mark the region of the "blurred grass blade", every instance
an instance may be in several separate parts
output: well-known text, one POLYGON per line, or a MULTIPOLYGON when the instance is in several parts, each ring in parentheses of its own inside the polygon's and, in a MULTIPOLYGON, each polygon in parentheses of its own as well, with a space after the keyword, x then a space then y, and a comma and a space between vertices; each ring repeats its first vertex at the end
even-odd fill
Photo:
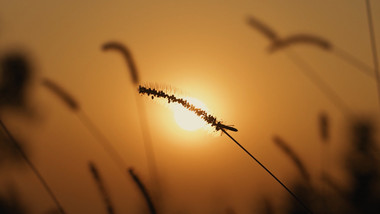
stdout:
POLYGON ((146 188, 137 175, 137 173, 136 175, 131 167, 130 169, 129 167, 128 172, 136 184, 140 191, 142 193, 145 200, 149 209, 151 214, 156 214, 156 209, 153 203, 153 201, 148 192, 146 188))
POLYGON ((273 139, 274 143, 290 158, 305 180, 309 182, 310 182, 310 176, 305 166, 298 155, 296 153, 291 147, 291 146, 287 144, 284 140, 277 136, 274 136, 273 139))
POLYGON ((95 181, 101 196, 102 196, 103 201, 106 206, 107 213, 109 214, 113 214, 115 213, 114 210, 110 197, 106 189, 103 181, 98 170, 93 162, 89 162, 88 165, 93 178, 95 181))
POLYGON ((320 37, 312 35, 304 34, 297 34, 288 37, 279 41, 275 42, 272 43, 269 48, 270 52, 272 52, 280 50, 286 48, 290 46, 301 44, 306 44, 313 45, 317 47, 319 47, 324 50, 331 50, 331 44, 326 40, 320 37))
POLYGON ((79 105, 77 101, 67 92, 64 89, 54 82, 46 78, 44 78, 42 82, 42 86, 43 85, 60 98, 71 110, 75 111, 79 110, 79 105))
POLYGON ((124 57, 124 59, 125 59, 130 72, 133 84, 137 86, 139 83, 139 77, 136 65, 131 53, 127 47, 121 43, 112 41, 113 42, 108 42, 103 45, 102 48, 104 51, 113 50, 119 51, 124 57))
POLYGON ((16 140, 9 131, 1 119, 0 121, 0 125, 2 128, 6 133, 10 140, 10 141, 13 145, 20 153, 33 172, 39 180, 49 195, 56 205, 61 214, 65 214, 63 207, 62 207, 57 198, 41 174, 36 167, 23 151, 16 140))

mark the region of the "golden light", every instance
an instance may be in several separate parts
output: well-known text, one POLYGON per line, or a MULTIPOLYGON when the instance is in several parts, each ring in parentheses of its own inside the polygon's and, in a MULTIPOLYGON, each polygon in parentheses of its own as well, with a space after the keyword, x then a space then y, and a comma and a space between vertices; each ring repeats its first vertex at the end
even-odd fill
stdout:
MULTIPOLYGON (((175 120, 179 127, 180 127, 185 130, 190 131, 194 131, 199 129, 202 128, 207 125, 207 123, 193 112, 190 111, 186 109, 182 106, 178 104, 173 105, 174 118, 175 120)), ((191 97, 185 97, 186 100, 198 108, 200 108, 206 111, 208 110, 205 104, 199 100, 191 97)))

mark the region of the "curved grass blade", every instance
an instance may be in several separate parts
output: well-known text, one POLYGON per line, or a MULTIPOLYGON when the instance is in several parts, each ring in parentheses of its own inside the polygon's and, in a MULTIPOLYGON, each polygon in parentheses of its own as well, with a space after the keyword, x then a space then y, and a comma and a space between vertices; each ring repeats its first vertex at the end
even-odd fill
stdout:
POLYGON ((140 191, 142 193, 151 214, 155 214, 157 213, 153 201, 148 192, 145 186, 137 175, 131 167, 130 169, 129 167, 128 172, 136 184, 140 191))
POLYGON ((101 196, 102 196, 103 201, 106 206, 106 209, 108 214, 113 214, 115 213, 114 210, 110 197, 106 189, 102 178, 98 170, 93 162, 89 162, 88 165, 93 178, 95 181, 101 196))

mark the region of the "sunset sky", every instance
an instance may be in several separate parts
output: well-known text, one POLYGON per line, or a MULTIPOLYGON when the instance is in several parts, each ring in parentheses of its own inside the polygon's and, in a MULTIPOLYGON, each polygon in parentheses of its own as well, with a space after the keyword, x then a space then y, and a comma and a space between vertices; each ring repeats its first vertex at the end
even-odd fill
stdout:
MULTIPOLYGON (((87 165, 90 160, 97 165, 114 204, 116 213, 148 213, 141 195, 129 175, 120 170, 80 120, 82 113, 88 116, 121 155, 127 167, 132 167, 151 190, 157 192, 157 203, 164 213, 225 213, 228 207, 239 213, 249 213, 260 208, 264 198, 269 198, 279 209, 291 198, 288 193, 226 136, 209 130, 186 131, 176 124, 171 106, 138 94, 122 55, 115 51, 102 51, 102 45, 110 41, 120 42, 129 48, 137 65, 141 83, 181 96, 193 97, 204 102, 210 113, 228 125, 234 125, 239 131, 230 133, 289 187, 302 177, 290 160, 273 142, 273 136, 280 136, 299 154, 312 176, 312 182, 317 185, 320 181, 322 157, 328 156, 329 165, 326 170, 343 183, 342 159, 347 143, 347 124, 353 116, 363 116, 378 121, 380 111, 374 72, 369 76, 338 57, 337 50, 344 50, 373 69, 373 64, 365 1, 325 0, 321 1, 281 0, 247 0, 227 1, 205 0, 182 1, 174 0, 152 1, 51 1, 47 0, 19 1, 0 0, 0 55, 15 50, 23 50, 32 62, 34 73, 28 105, 34 116, 7 109, 0 112, 1 118, 15 136, 26 148, 31 159, 51 186, 67 213, 107 213, 87 165), (270 41, 246 23, 250 16, 262 21, 283 37, 298 33, 311 34, 328 40, 333 47, 330 51, 306 44, 300 44, 270 54, 268 50, 270 41), (285 55, 288 50, 294 51, 305 60, 348 106, 351 113, 347 115, 334 105, 318 87, 285 55), (138 111, 137 102, 143 103, 154 150, 158 174, 157 183, 149 173, 138 111), (41 84, 42 78, 49 78, 61 86, 79 102, 82 110, 78 115, 65 106, 63 102, 41 84), (326 111, 331 123, 331 138, 328 146, 322 144, 318 128, 318 114, 326 111)), ((7 173, 1 176, 2 192, 8 184, 14 185, 31 213, 43 213, 56 207, 31 170, 27 166, 6 169, 7 173)), ((376 40, 380 43, 380 2, 371 0, 376 40)))

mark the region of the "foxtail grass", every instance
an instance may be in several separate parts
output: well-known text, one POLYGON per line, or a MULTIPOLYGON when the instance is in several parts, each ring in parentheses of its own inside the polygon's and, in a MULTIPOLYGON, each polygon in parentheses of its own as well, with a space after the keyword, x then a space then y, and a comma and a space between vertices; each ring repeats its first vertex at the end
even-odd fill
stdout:
POLYGON ((277 136, 273 136, 273 141, 277 147, 278 146, 284 153, 284 154, 288 156, 294 164, 304 179, 308 182, 310 182, 310 175, 301 159, 298 154, 294 151, 290 145, 281 138, 277 136))
POLYGON ((132 178, 138 188, 142 194, 144 198, 149 210, 151 214, 155 214, 157 213, 152 198, 148 192, 147 188, 145 186, 141 180, 138 176, 131 167, 130 169, 129 167, 128 172, 129 174, 132 178))
POLYGON ((269 50, 271 52, 279 51, 279 50, 287 48, 289 46, 300 44, 306 44, 315 46, 325 50, 331 50, 331 44, 326 40, 320 37, 312 35, 304 34, 296 34, 281 40, 278 40, 270 45, 269 50))
POLYGON ((55 195, 53 191, 44 178, 37 168, 22 149, 17 141, 10 132, 1 119, 0 121, 0 125, 13 145, 18 151, 27 164, 36 176, 47 192, 48 194, 55 204, 58 210, 61 214, 65 214, 63 207, 55 195))
POLYGON ((270 27, 266 24, 256 18, 252 16, 249 16, 247 19, 247 24, 248 24, 253 28, 255 29, 272 42, 275 42, 279 40, 280 39, 277 33, 270 27))
POLYGON ((93 162, 89 162, 88 165, 93 178, 98 188, 100 194, 106 207, 107 213, 110 214, 114 214, 114 208, 112 204, 112 202, 106 188, 105 187, 103 180, 97 168, 93 162))
POLYGON ((186 109, 194 113, 199 117, 218 131, 222 128, 227 129, 231 131, 238 131, 237 129, 223 124, 214 116, 208 113, 204 110, 196 107, 187 100, 183 98, 179 98, 177 97, 173 94, 168 94, 162 90, 158 90, 153 88, 145 87, 140 85, 138 89, 139 94, 143 95, 147 95, 153 99, 156 97, 157 98, 161 98, 166 99, 168 103, 176 103, 181 105, 186 109))
POLYGON ((337 46, 332 44, 326 39, 318 36, 307 34, 297 34, 282 38, 278 35, 276 31, 261 21, 254 17, 250 16, 247 21, 247 24, 256 30, 264 36, 270 41, 269 50, 271 52, 282 50, 295 45, 304 44, 315 46, 334 54, 334 55, 357 69, 368 76, 373 78, 373 69, 365 63, 354 56, 348 52, 337 46))
MULTIPOLYGON (((142 101, 138 98, 136 93, 134 93, 136 102, 139 119, 140 123, 140 127, 142 134, 144 144, 144 148, 146 155, 150 177, 156 184, 159 189, 158 174, 155 151, 154 153, 152 140, 149 128, 146 111, 145 107, 142 101)), ((121 53, 125 60, 127 64, 128 69, 130 73, 133 85, 136 87, 140 84, 140 80, 137 67, 130 50, 126 46, 119 42, 111 41, 110 42, 104 43, 102 47, 102 51, 111 51, 113 50, 121 53)))
POLYGON ((137 67, 132 55, 129 49, 124 45, 118 42, 115 42, 111 41, 113 42, 108 42, 104 44, 103 44, 102 48, 104 51, 108 51, 113 50, 120 52, 124 58, 131 75, 131 77, 133 84, 137 86, 140 83, 139 78, 137 67))
POLYGON ((325 50, 330 50, 332 47, 330 43, 323 38, 314 35, 308 34, 296 34, 283 38, 279 37, 277 33, 271 28, 256 18, 252 16, 248 17, 247 22, 250 26, 258 31, 263 34, 266 38, 270 40, 270 44, 269 51, 272 52, 282 49, 286 48, 286 47, 298 44, 304 44, 316 46, 321 48, 325 50))
MULTIPOLYGON (((295 53, 288 51, 286 56, 297 66, 300 70, 333 104, 347 116, 351 112, 348 106, 345 102, 317 73, 308 63, 295 53)), ((274 49, 278 46, 288 47, 293 44, 297 44, 301 42, 304 42, 319 46, 325 49, 330 49, 330 44, 326 40, 313 36, 289 36, 288 39, 282 39, 275 35, 275 31, 270 28, 257 19, 250 17, 248 23, 249 25, 265 35, 270 41, 270 46, 274 49), (257 24, 251 24, 253 23, 259 23, 257 24), (272 32, 269 35, 268 32, 272 32), (284 43, 284 45, 281 44, 284 43)))
POLYGON ((58 84, 50 79, 44 78, 41 84, 46 87, 50 91, 58 98, 73 112, 74 112, 77 117, 82 124, 90 133, 100 144, 117 166, 120 168, 122 173, 127 167, 124 162, 124 161, 116 150, 113 146, 102 133, 98 128, 81 108, 78 101, 70 94, 58 84))
POLYGON ((161 90, 158 90, 141 86, 139 86, 139 93, 143 95, 147 95, 153 99, 156 98, 161 98, 166 99, 169 103, 174 102, 172 103, 177 103, 181 105, 186 109, 190 111, 195 113, 197 116, 201 118, 214 128, 216 131, 220 131, 226 135, 237 145, 257 163, 283 187, 294 199, 310 213, 312 212, 302 201, 266 167, 247 150, 236 140, 225 130, 236 131, 238 129, 224 125, 214 116, 208 113, 204 110, 196 107, 188 102, 187 100, 182 98, 178 98, 174 95, 170 95, 161 90))

